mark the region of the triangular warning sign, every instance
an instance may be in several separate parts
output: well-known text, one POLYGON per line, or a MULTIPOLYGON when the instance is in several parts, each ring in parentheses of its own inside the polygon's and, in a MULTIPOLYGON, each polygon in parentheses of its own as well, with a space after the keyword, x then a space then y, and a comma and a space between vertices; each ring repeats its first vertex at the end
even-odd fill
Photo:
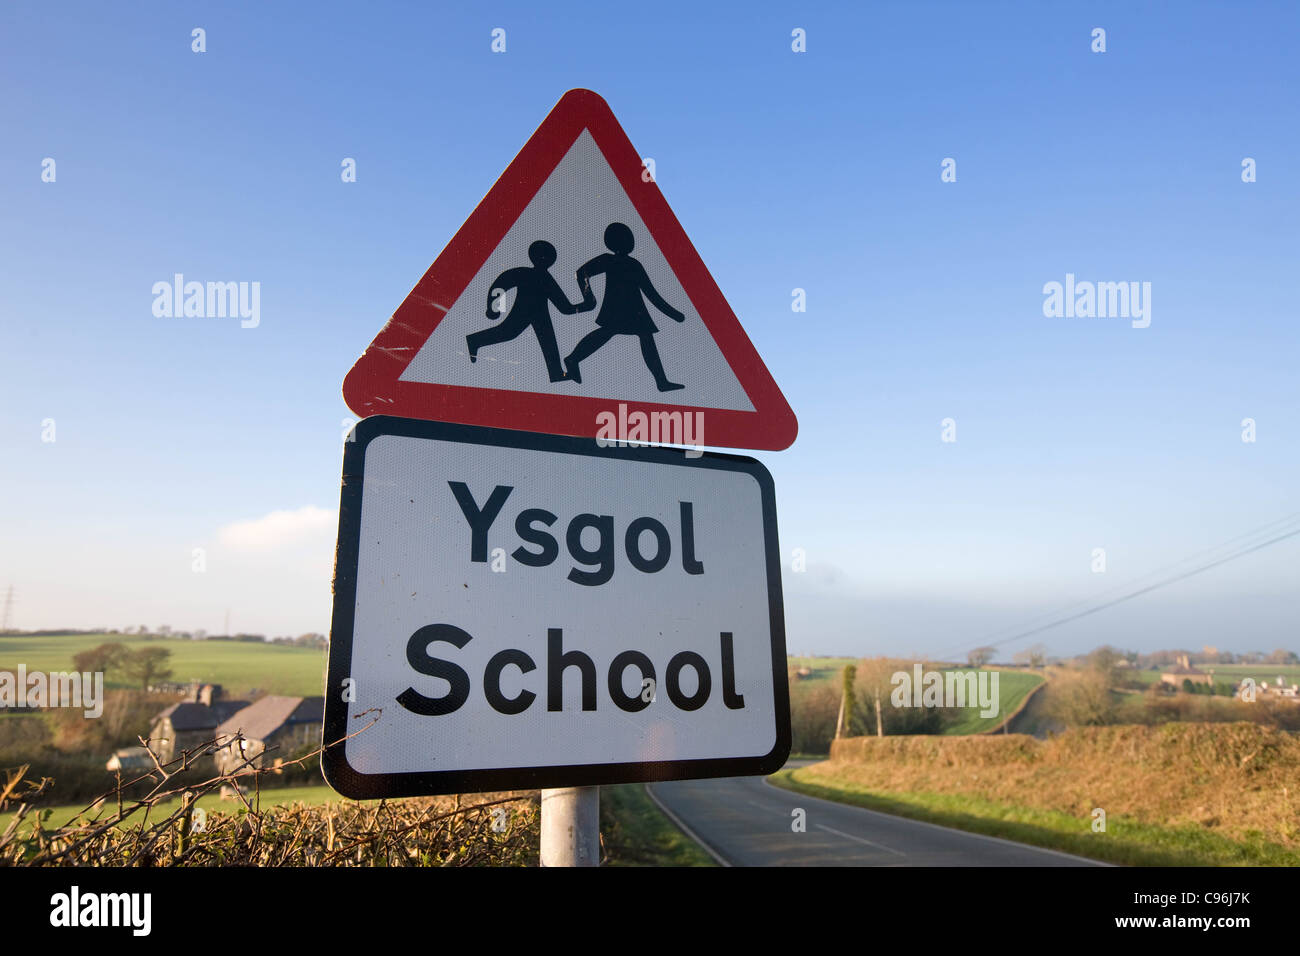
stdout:
POLYGON ((774 450, 789 447, 798 432, 795 416, 628 138, 601 97, 585 89, 565 94, 350 371, 342 387, 348 407, 362 417, 379 414, 565 435, 774 450))

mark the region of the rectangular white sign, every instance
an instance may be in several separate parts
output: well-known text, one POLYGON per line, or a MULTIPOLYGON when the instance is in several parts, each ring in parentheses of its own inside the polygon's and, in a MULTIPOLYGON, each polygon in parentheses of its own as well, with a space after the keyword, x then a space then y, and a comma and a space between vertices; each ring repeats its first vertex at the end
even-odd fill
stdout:
POLYGON ((786 659, 773 484, 767 469, 751 458, 640 447, 600 447, 591 440, 382 417, 362 420, 346 446, 325 719, 325 740, 324 773, 335 790, 354 798, 580 785, 774 772, 785 761, 790 744, 786 659))

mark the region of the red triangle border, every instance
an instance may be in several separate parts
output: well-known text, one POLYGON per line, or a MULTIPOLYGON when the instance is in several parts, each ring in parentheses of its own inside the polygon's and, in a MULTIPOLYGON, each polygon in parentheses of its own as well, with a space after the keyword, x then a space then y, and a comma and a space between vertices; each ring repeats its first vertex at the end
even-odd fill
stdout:
POLYGON ((791 446, 798 432, 796 417, 657 186, 641 179, 642 160, 602 97, 587 89, 567 91, 345 377, 342 393, 349 408, 359 416, 386 415, 590 438, 598 434, 597 415, 626 403, 628 412, 704 412, 703 443, 709 446, 778 450, 791 446), (753 412, 663 403, 401 381, 400 376, 585 128, 591 134, 754 407, 753 412))

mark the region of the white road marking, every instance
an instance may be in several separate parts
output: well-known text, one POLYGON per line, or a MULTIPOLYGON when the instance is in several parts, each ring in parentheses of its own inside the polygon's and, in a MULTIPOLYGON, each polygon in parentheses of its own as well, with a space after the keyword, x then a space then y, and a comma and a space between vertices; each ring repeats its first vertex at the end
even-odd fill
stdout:
POLYGON ((818 828, 846 839, 852 840, 896 855, 906 857, 905 853, 893 849, 860 837, 855 836, 821 824, 815 824, 818 828))

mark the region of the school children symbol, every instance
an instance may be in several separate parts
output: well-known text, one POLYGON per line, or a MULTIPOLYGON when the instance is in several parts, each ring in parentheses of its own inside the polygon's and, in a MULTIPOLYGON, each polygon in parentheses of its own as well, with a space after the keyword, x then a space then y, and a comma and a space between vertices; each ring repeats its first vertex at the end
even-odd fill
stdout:
MULTIPOLYGON (((347 405, 359 416, 383 415, 592 438, 599 437, 608 415, 705 418, 709 446, 780 450, 792 444, 798 429, 794 414, 659 189, 664 176, 644 178, 641 158, 602 98, 585 89, 566 93, 415 286, 346 377, 343 390, 347 405)), ((699 182, 700 172, 680 171, 699 182)))
POLYGON ((517 293, 508 317, 500 325, 467 335, 466 341, 470 362, 476 362, 480 348, 514 339, 529 327, 533 329, 551 382, 569 381, 581 385, 580 364, 617 335, 632 335, 638 337, 642 357, 660 392, 674 391, 686 387, 668 379, 653 337, 659 330, 647 310, 646 301, 678 323, 685 322, 685 314, 666 302, 655 288, 641 263, 630 254, 635 246, 634 232, 625 223, 613 222, 605 229, 603 239, 608 252, 596 256, 576 270, 582 298, 578 304, 571 303, 549 271, 558 256, 553 245, 543 239, 531 243, 528 252, 532 267, 509 268, 492 283, 488 294, 487 319, 500 319, 500 305, 505 292, 514 289, 517 293), (590 281, 599 274, 605 277, 603 302, 593 330, 582 338, 562 364, 548 307, 552 303, 564 316, 592 311, 598 306, 590 281))

